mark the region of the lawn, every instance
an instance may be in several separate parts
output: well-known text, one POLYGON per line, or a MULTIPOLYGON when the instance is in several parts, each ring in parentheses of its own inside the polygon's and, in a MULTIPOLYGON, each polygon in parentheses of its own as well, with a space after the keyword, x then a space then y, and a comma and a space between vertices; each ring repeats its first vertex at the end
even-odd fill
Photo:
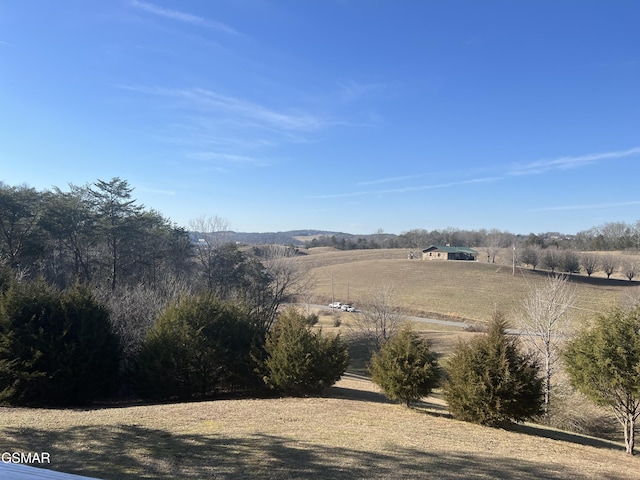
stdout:
POLYGON ((175 478, 270 479, 310 478, 355 479, 418 478, 458 479, 468 478, 633 479, 640 470, 640 458, 625 455, 623 445, 529 425, 518 426, 510 431, 482 427, 449 419, 441 398, 432 398, 412 409, 387 402, 370 381, 350 375, 330 389, 324 397, 229 400, 149 406, 79 410, 0 409, 0 420, 4 451, 45 451, 51 454, 51 469, 107 479, 171 479, 175 478))

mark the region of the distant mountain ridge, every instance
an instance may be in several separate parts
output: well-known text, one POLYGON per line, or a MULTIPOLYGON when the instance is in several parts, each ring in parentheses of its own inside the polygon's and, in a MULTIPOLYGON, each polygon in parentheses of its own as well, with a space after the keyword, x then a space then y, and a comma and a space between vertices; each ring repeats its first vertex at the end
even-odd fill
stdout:
MULTIPOLYGON (((287 231, 267 232, 248 232, 226 231, 207 234, 193 230, 189 234, 191 242, 198 243, 207 236, 211 241, 216 237, 224 242, 230 242, 247 245, 292 245, 297 247, 306 246, 333 246, 339 249, 384 248, 410 247, 436 245, 469 246, 490 246, 496 243, 504 247, 518 243, 524 243, 528 245, 551 246, 569 248, 579 248, 573 245, 578 236, 552 232, 524 235, 498 231, 469 231, 450 229, 429 231, 417 229, 399 234, 379 232, 368 234, 355 234, 315 229, 300 229, 287 231)), ((590 249, 582 245, 582 249, 590 249)))
POLYGON ((309 229, 304 230, 296 230, 276 232, 227 232, 231 241, 247 244, 277 244, 303 246, 306 241, 310 241, 314 238, 322 236, 350 237, 354 236, 347 233, 309 229), (299 237, 307 237, 306 239, 299 237))
MULTIPOLYGON (((297 230, 273 232, 242 232, 228 231, 223 233, 225 240, 238 243, 252 245, 278 244, 285 245, 304 246, 306 242, 311 242, 314 238, 335 236, 337 240, 344 239, 357 239, 361 238, 366 239, 373 237, 380 238, 381 234, 363 235, 356 235, 343 232, 328 231, 313 229, 305 229, 303 230, 297 230)), ((190 232, 191 240, 197 243, 197 239, 202 237, 201 232, 190 232)), ((386 238, 397 236, 393 234, 382 234, 386 238)))

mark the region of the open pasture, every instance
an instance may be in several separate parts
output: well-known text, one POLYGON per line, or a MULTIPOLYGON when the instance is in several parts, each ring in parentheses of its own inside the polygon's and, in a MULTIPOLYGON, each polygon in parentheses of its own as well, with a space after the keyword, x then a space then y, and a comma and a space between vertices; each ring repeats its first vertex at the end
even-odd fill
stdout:
MULTIPOLYGON (((12 408, 0 408, 0 435, 3 452, 48 452, 54 470, 113 480, 190 478, 239 479, 280 479, 305 478, 362 479, 428 478, 449 479, 481 478, 502 479, 636 479, 640 470, 640 458, 626 455, 617 430, 613 441, 570 433, 533 424, 518 425, 505 431, 452 420, 438 391, 412 409, 387 401, 372 382, 357 373, 366 373, 366 362, 349 366, 349 373, 321 397, 305 398, 222 399, 203 402, 67 410, 12 408)), ((357 303, 382 283, 394 285, 400 305, 410 314, 446 317, 481 324, 487 321, 496 307, 516 316, 520 300, 545 274, 523 269, 513 275, 510 266, 477 262, 433 262, 407 259, 403 250, 341 252, 317 248, 297 258, 315 278, 314 302, 325 304, 332 299, 332 286, 336 300, 357 303)), ((605 310, 636 289, 635 282, 572 277, 579 298, 576 319, 584 322, 597 312, 605 310)), ((416 329, 427 336, 435 353, 447 357, 459 339, 471 338, 475 333, 451 327, 417 322, 416 329)), ((351 313, 322 310, 319 325, 328 332, 348 332, 351 313), (340 315, 343 324, 336 328, 333 315, 340 315)))
MULTIPOLYGON (((522 300, 548 273, 517 267, 514 275, 511 265, 482 262, 408 260, 407 251, 400 249, 348 251, 320 248, 308 250, 297 259, 314 278, 314 298, 317 303, 327 303, 333 300, 357 304, 365 301, 367 296, 382 285, 389 285, 393 287, 398 305, 408 314, 437 318, 444 317, 463 320, 473 323, 486 323, 496 309, 504 310, 512 320, 518 315, 522 300)), ((579 322, 586 321, 598 313, 606 311, 618 303, 626 296, 636 294, 639 282, 616 279, 591 278, 581 275, 573 275, 570 282, 576 289, 577 300, 573 317, 579 322)))

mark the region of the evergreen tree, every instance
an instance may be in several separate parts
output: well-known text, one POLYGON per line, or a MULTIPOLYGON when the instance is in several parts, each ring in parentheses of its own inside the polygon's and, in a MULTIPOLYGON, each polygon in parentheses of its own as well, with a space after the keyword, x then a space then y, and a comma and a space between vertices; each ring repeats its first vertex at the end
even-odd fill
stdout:
POLYGON ((112 290, 116 289, 122 266, 129 251, 125 246, 132 238, 136 232, 137 225, 135 219, 143 212, 143 207, 136 204, 136 200, 132 198, 133 188, 129 186, 128 181, 115 177, 108 182, 101 180, 94 183, 95 189, 89 189, 88 191, 93 200, 93 207, 98 216, 97 231, 104 240, 109 252, 110 285, 112 290))
POLYGON ((448 379, 445 385, 445 394, 451 414, 457 419, 490 426, 501 426, 513 421, 517 422, 526 420, 540 414, 542 410, 543 398, 543 381, 539 374, 539 366, 530 358, 520 353, 515 339, 505 335, 506 323, 503 314, 496 312, 487 333, 468 343, 459 343, 447 368, 448 379))
POLYGON ((288 308, 278 319, 269 333, 265 346, 267 357, 264 363, 265 376, 264 380, 269 386, 286 394, 299 395, 318 393, 332 385, 340 378, 346 369, 349 359, 347 349, 338 335, 332 336, 324 336, 321 331, 313 332, 308 324, 308 320, 294 308, 288 308))
POLYGON ((95 226, 97 219, 89 206, 87 190, 70 184, 70 192, 64 192, 55 186, 53 191, 45 194, 45 208, 40 221, 40 225, 46 233, 49 256, 43 261, 46 275, 58 286, 65 287, 77 281, 88 282, 92 279, 92 269, 91 264, 95 262, 96 231, 95 226))
POLYGON ((623 427, 627 454, 634 454, 635 425, 640 413, 640 305, 628 311, 617 309, 608 314, 597 317, 595 325, 582 331, 569 343, 565 352, 565 365, 571 381, 574 386, 597 404, 611 407, 616 417, 623 427))
POLYGON ((19 270, 28 271, 29 266, 41 258, 43 247, 43 240, 38 223, 43 207, 42 196, 35 189, 24 187, 9 187, 0 183, 0 259, 5 260, 10 267, 19 270))
POLYGON ((43 282, 37 282, 26 285, 17 285, 8 290, 1 298, 0 321, 0 399, 16 405, 74 405, 85 404, 97 399, 103 399, 114 393, 117 387, 120 349, 118 339, 113 333, 106 308, 96 302, 89 290, 77 287, 61 292, 43 282))
POLYGON ((409 327, 405 327, 384 344, 379 352, 374 353, 371 365, 372 380, 379 385, 386 396, 394 400, 402 401, 408 406, 412 402, 429 395, 438 382, 439 378, 438 364, 435 356, 430 350, 426 341, 422 339, 409 327))
POLYGON ((261 343, 260 333, 248 319, 246 313, 209 295, 196 297, 185 297, 177 304, 166 308, 143 344, 135 360, 134 386, 138 394, 145 398, 164 398, 177 397, 185 399, 193 397, 206 397, 224 388, 243 388, 254 385, 256 367, 251 356, 252 345, 261 343))

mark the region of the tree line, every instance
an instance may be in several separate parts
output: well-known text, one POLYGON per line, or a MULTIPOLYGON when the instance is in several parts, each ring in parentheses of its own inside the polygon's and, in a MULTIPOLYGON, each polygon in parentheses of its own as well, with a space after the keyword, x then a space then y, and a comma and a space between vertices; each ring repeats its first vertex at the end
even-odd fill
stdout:
MULTIPOLYGON (((339 335, 327 335, 312 326, 318 318, 282 305, 311 290, 308 277, 295 260, 296 248, 275 245, 243 249, 228 241, 226 220, 215 217, 194 219, 188 232, 134 201, 128 182, 118 179, 41 193, 26 187, 0 187, 0 402, 16 405, 77 405, 110 399, 117 395, 159 400, 208 398, 221 393, 274 392, 297 395, 320 392, 341 377, 349 362, 347 346, 339 335)), ((522 305, 534 328, 521 327, 538 346, 538 358, 521 351, 519 342, 506 335, 506 320, 497 313, 486 334, 458 347, 443 370, 425 340, 407 328, 397 328, 402 317, 392 308, 389 292, 376 295, 354 324, 372 342, 371 375, 387 395, 408 404, 428 394, 442 384, 451 413, 457 418, 497 427, 550 412, 553 365, 560 355, 554 344, 565 335, 556 327, 571 299, 561 294, 567 280, 557 280, 522 305)), ((635 422, 640 414, 640 308, 634 306, 598 316, 592 329, 586 329, 568 342, 562 354, 574 386, 598 403, 612 407, 624 428, 628 452, 633 454, 635 422)), ((605 266, 529 237, 520 259, 532 265, 571 273, 582 267, 589 274, 605 266)), ((488 261, 495 261, 495 252, 511 238, 493 230, 486 251, 488 261)), ((383 244, 387 238, 380 232, 377 239, 383 244)), ((415 235, 413 243, 426 240, 415 235)))
POLYGON ((569 274, 584 273, 590 276, 595 273, 601 272, 609 278, 616 273, 631 281, 637 276, 640 266, 634 257, 617 254, 607 253, 583 252, 579 253, 572 250, 544 249, 534 246, 527 246, 517 253, 516 259, 519 264, 528 265, 534 270, 538 268, 546 269, 553 273, 559 272, 569 274))
POLYGON ((26 186, 12 187, 0 185, 0 261, 26 279, 43 278, 62 289, 77 282, 95 284, 112 290, 121 285, 133 285, 141 282, 150 285, 157 285, 167 274, 181 278, 189 275, 191 268, 192 247, 186 230, 173 224, 158 212, 146 209, 132 198, 132 189, 126 181, 116 178, 109 181, 100 180, 84 186, 70 185, 67 192, 56 187, 49 191, 40 192, 26 186))
POLYGON ((495 229, 464 230, 452 227, 430 230, 419 228, 409 230, 398 235, 380 232, 368 235, 350 235, 344 234, 320 235, 305 243, 305 247, 329 246, 342 250, 389 248, 403 248, 414 249, 425 248, 431 245, 444 245, 474 247, 481 248, 492 262, 497 249, 511 247, 515 245, 521 248, 528 247, 550 248, 580 251, 620 251, 640 249, 640 220, 632 224, 621 222, 610 222, 573 234, 557 232, 530 233, 526 235, 495 229))
POLYGON ((190 233, 135 201, 128 182, 115 178, 79 187, 71 185, 67 192, 57 188, 42 193, 27 187, 0 186, 0 401, 15 405, 74 405, 106 400, 116 396, 167 399, 203 398, 222 393, 269 390, 298 392, 317 389, 335 381, 346 367, 346 348, 339 337, 329 337, 313 331, 302 314, 280 315, 277 327, 273 327, 281 305, 306 288, 306 278, 293 260, 294 249, 276 245, 244 250, 227 240, 228 222, 217 217, 193 219, 190 233), (301 381, 300 355, 326 367, 323 371, 316 369, 301 381), (295 366, 296 385, 288 385, 282 378, 290 378, 286 363, 295 366), (288 341, 305 345, 301 350, 285 345, 288 341))

